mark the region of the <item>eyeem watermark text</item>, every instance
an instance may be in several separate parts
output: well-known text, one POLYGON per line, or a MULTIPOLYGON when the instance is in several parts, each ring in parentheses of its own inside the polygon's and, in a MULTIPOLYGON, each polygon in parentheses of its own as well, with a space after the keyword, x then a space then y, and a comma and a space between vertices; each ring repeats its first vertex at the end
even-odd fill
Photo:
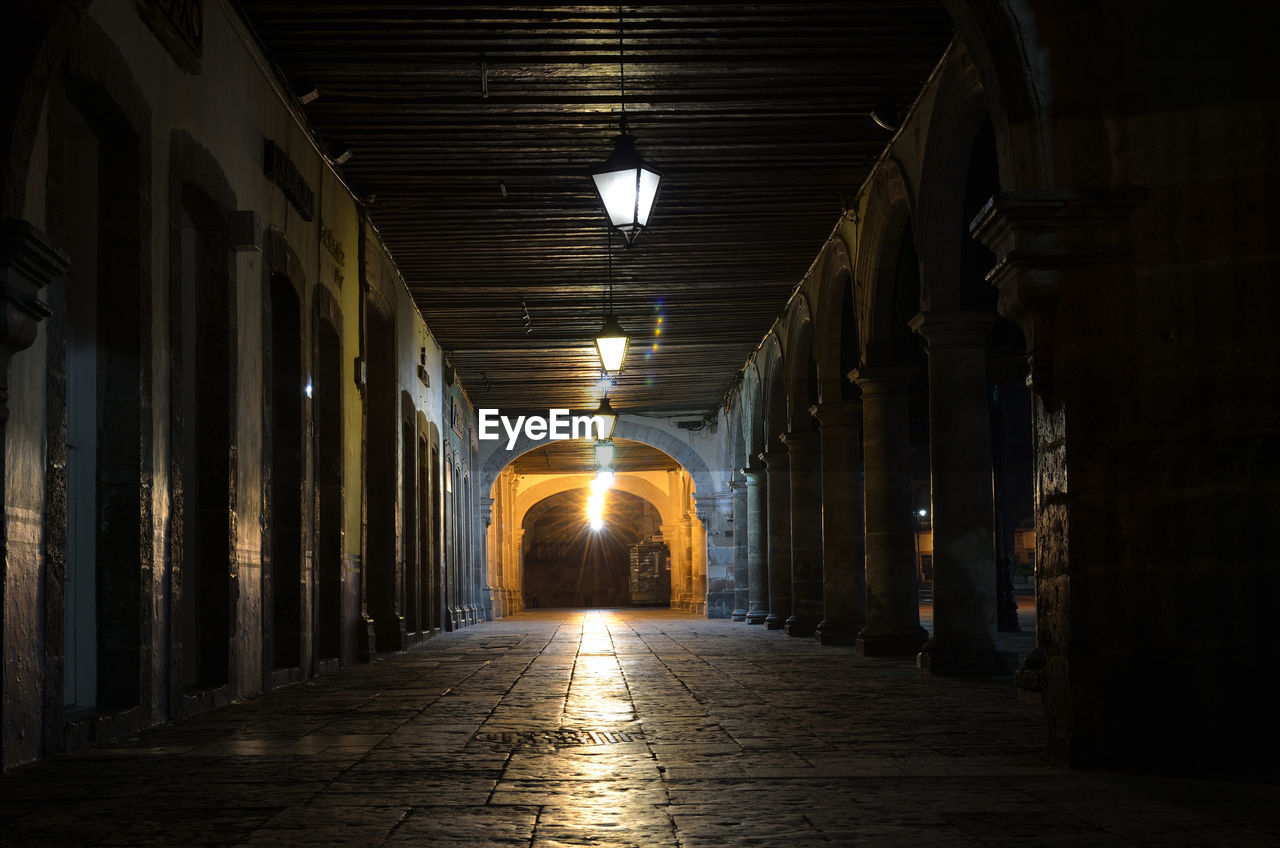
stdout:
POLYGON ((506 450, 512 450, 522 431, 532 441, 585 438, 604 439, 607 435, 606 420, 600 415, 572 415, 568 409, 550 409, 547 416, 533 415, 521 415, 513 419, 500 413, 498 409, 480 408, 479 413, 479 428, 478 435, 480 440, 500 440, 499 423, 507 436, 506 450))

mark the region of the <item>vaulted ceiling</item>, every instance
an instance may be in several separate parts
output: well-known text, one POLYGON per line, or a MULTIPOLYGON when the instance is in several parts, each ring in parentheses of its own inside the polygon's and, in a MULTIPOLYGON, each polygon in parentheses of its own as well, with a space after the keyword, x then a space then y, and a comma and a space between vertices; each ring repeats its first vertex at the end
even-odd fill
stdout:
MULTIPOLYGON (((611 151, 619 114, 619 8, 607 6, 418 2, 240 2, 269 55, 295 87, 314 85, 320 96, 303 108, 324 142, 342 142, 354 155, 340 167, 388 244, 424 316, 477 404, 501 408, 594 407, 603 387, 592 339, 602 322, 608 274, 605 221, 587 173, 611 151)), ((644 4, 622 7, 627 116, 642 156, 665 174, 651 226, 628 251, 615 241, 613 272, 615 309, 633 341, 626 367, 608 392, 618 410, 653 415, 704 414, 716 407, 744 361, 768 330, 890 137, 868 114, 887 99, 906 109, 951 38, 950 22, 936 0, 849 0, 826 2, 644 4)))

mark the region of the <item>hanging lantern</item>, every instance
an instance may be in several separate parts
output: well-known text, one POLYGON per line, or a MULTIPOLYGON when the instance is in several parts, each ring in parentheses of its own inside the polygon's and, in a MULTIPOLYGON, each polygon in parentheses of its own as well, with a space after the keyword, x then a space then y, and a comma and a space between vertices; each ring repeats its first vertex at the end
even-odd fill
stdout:
POLYGON ((620 371, 624 364, 629 342, 629 338, 621 327, 615 314, 611 312, 606 315, 603 326, 594 339, 603 370, 608 373, 620 371))
POLYGON ((634 136, 626 132, 624 117, 623 132, 614 139, 615 147, 612 155, 591 173, 598 196, 606 211, 612 228, 623 235, 628 246, 632 245, 636 237, 647 227, 661 179, 661 174, 646 164, 636 149, 634 136))
POLYGON ((612 466, 614 454, 614 446, 611 440, 602 440, 596 442, 594 449, 595 465, 599 468, 608 468, 612 466))
POLYGON ((620 134, 614 138, 614 152, 605 162, 593 169, 591 173, 598 196, 605 209, 611 228, 622 234, 628 247, 632 246, 636 237, 647 227, 661 180, 660 172, 647 165, 637 151, 634 136, 629 132, 626 113, 625 56, 623 32, 623 11, 620 5, 618 12, 619 78, 620 106, 620 134))
POLYGON ((599 407, 593 414, 604 421, 601 436, 604 440, 612 438, 617 421, 618 415, 611 405, 607 395, 602 397, 599 407))

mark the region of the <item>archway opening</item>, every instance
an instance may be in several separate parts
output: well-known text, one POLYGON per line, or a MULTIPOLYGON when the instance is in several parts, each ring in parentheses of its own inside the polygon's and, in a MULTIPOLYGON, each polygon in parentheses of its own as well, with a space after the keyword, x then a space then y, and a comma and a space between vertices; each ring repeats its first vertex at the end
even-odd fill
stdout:
POLYGON ((588 517, 587 501, 591 491, 584 487, 551 495, 528 510, 522 523, 523 593, 530 607, 620 607, 645 604, 666 605, 670 600, 670 559, 648 549, 664 547, 658 538, 661 521, 656 508, 643 499, 623 491, 609 492, 599 528, 593 527, 588 517))
POLYGON ((513 458, 498 474, 489 493, 492 542, 488 551, 488 582, 496 610, 517 611, 527 607, 660 605, 698 614, 707 609, 708 538, 694 501, 694 476, 670 454, 646 442, 615 437, 608 464, 613 476, 597 475, 596 443, 592 440, 565 440, 543 443, 513 458), (594 526, 588 513, 588 498, 595 493, 601 499, 594 526))

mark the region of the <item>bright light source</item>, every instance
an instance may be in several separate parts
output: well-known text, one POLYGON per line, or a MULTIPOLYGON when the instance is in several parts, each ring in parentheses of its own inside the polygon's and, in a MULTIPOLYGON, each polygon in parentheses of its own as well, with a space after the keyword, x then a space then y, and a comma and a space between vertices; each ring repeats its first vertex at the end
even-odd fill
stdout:
POLYGON ((606 440, 612 437, 617 421, 618 414, 613 408, 609 400, 607 394, 602 398, 599 406, 593 415, 602 419, 604 425, 602 435, 606 440))
POLYGON ((603 440, 596 443, 594 448, 595 462, 596 466, 602 468, 607 468, 612 465, 614 456, 614 446, 612 442, 608 440, 603 440))
POLYGON ((918 516, 922 518, 927 516, 927 509, 922 508, 918 510, 918 516))
POLYGON ((615 148, 611 156, 592 175, 597 192, 609 218, 610 225, 624 236, 629 247, 648 224, 661 177, 659 173, 647 165, 636 150, 634 137, 625 131, 615 138, 615 148))
POLYGON ((308 376, 304 389, 304 392, 307 398, 313 398, 313 386, 311 378, 308 376))
POLYGON ((591 519, 589 523, 592 531, 598 532, 603 529, 604 523, 602 519, 591 519))
POLYGON ((606 317, 603 325, 596 337, 595 341, 603 370, 608 373, 618 372, 623 367, 629 342, 629 338, 619 324, 617 316, 610 312, 606 317))
POLYGON ((613 485, 615 477, 614 472, 610 469, 607 468, 598 470, 592 483, 593 487, 597 487, 602 491, 606 491, 613 485))

